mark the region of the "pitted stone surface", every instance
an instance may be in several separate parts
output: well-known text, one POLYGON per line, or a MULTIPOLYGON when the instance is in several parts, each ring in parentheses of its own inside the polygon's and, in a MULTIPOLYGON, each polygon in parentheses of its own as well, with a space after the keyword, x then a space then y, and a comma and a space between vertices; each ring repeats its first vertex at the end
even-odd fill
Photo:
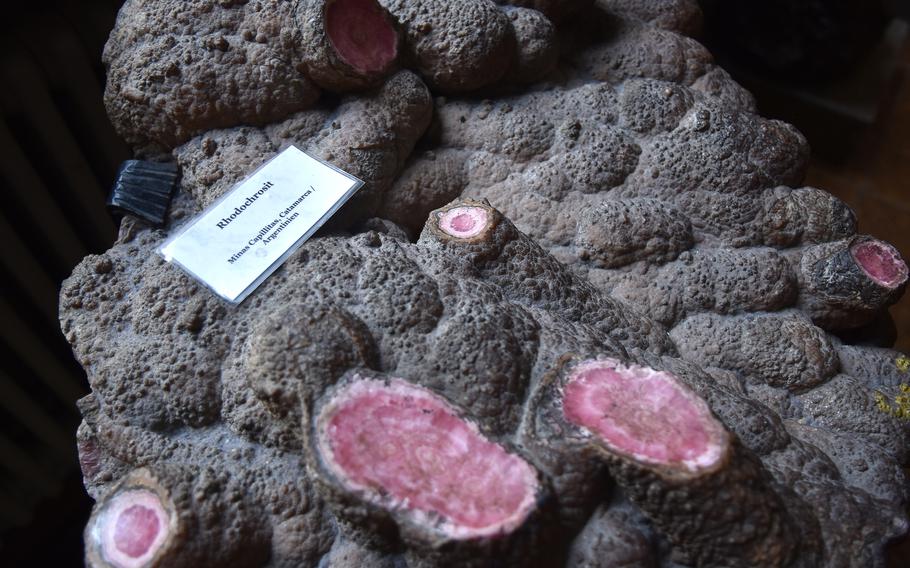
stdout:
MULTIPOLYGON (((98 502, 86 533, 89 565, 144 563, 171 566, 449 566, 522 565, 883 566, 885 544, 906 532, 908 421, 894 410, 910 379, 893 350, 844 344, 845 331, 861 336, 906 289, 907 265, 892 246, 856 232, 855 217, 846 205, 818 188, 802 187, 809 147, 794 127, 756 115, 754 102, 690 35, 701 23, 694 1, 428 0, 265 0, 166 2, 131 0, 124 5, 104 56, 110 73, 105 102, 117 128, 139 154, 179 162, 182 189, 163 229, 154 231, 127 217, 112 250, 85 258, 62 287, 61 327, 88 376, 93 393, 80 403, 79 452, 87 489, 98 502), (458 504, 416 516, 352 490, 324 466, 314 419, 353 374, 399 380, 436 398, 483 440, 524 464, 538 481, 532 503, 496 534, 465 539, 439 526, 472 516, 458 504), (239 307, 223 303, 152 252, 166 237, 281 148, 292 143, 368 182, 354 200, 239 307), (585 399, 588 422, 567 420, 562 406, 567 368, 596 359, 672 377, 699 412, 645 419, 620 451, 595 439, 595 418, 621 403, 612 423, 638 424, 615 389, 585 399), (649 424, 666 425, 664 449, 710 448, 673 443, 689 427, 717 422, 723 451, 704 469, 679 467, 683 457, 647 446, 649 424), (346 19, 390 31, 371 52, 363 34, 343 35, 337 24, 346 19), (109 519, 104 512, 136 493, 154 497, 162 509, 134 503, 109 519)), ((642 381, 645 399, 673 393, 642 381)))

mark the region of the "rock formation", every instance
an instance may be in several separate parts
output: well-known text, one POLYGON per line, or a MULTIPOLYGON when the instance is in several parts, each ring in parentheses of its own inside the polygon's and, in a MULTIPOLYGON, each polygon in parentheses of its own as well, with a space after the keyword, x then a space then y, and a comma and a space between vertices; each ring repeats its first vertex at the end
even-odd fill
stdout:
POLYGON ((629 566, 884 566, 884 546, 907 532, 909 420, 902 410, 910 378, 899 352, 840 339, 863 337, 907 286, 908 267, 893 246, 857 232, 851 209, 824 191, 802 185, 809 147, 794 127, 755 115, 754 102, 690 35, 701 21, 693 1, 420 0, 126 0, 104 55, 110 74, 105 100, 113 123, 142 158, 176 161, 183 177, 165 227, 155 230, 127 216, 114 247, 79 264, 60 292, 60 323, 93 388, 80 405, 79 452, 87 490, 97 502, 86 530, 86 560, 92 566, 629 566), (283 147, 293 144, 365 180, 357 196, 241 305, 228 305, 154 253, 166 237, 283 147))

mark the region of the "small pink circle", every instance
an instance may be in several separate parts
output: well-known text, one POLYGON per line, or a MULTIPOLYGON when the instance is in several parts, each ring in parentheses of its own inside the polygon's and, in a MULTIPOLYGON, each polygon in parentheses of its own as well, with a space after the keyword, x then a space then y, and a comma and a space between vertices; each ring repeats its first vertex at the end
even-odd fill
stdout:
POLYGON ((112 497, 105 507, 105 512, 97 518, 98 527, 96 534, 103 556, 110 564, 119 568, 136 568, 147 565, 160 551, 169 534, 169 515, 158 495, 151 491, 137 488, 122 492, 112 497))
POLYGON ((461 214, 452 219, 452 227, 461 232, 465 232, 469 231, 476 225, 476 221, 469 215, 465 214, 461 214))
POLYGON ((464 239, 470 238, 478 235, 484 231, 488 224, 489 220, 489 214, 487 210, 481 207, 471 206, 464 206, 450 209, 441 214, 438 224, 442 231, 451 236, 464 239))
POLYGON ((122 552, 136 559, 146 553, 154 541, 160 529, 160 523, 156 512, 141 505, 137 504, 129 507, 120 513, 116 521, 113 538, 115 546, 122 552))

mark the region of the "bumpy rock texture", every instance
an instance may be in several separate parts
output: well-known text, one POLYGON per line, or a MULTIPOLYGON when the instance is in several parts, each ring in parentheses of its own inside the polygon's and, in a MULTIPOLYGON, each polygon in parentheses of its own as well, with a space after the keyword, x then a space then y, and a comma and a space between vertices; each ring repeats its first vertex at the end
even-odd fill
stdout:
POLYGON ((113 123, 142 156, 178 162, 182 187, 163 229, 154 230, 127 216, 112 249, 86 258, 62 286, 60 309, 62 329, 89 378, 93 393, 80 402, 79 452, 87 490, 98 502, 86 530, 86 560, 92 566, 684 566, 883 566, 885 545, 907 532, 910 361, 888 348, 861 345, 907 286, 907 266, 894 247, 857 232, 850 208, 820 189, 800 187, 809 151, 792 126, 755 115, 753 101, 688 34, 697 32, 701 18, 693 2, 420 0, 126 2, 104 55, 110 71, 106 100, 113 123), (153 253, 162 240, 281 148, 293 143, 367 181, 354 200, 240 306, 226 304, 153 253))

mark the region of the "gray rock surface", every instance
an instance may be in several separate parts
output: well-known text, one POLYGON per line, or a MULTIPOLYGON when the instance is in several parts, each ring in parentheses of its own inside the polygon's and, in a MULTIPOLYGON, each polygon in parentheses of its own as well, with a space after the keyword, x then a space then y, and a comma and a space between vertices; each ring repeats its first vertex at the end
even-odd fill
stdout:
MULTIPOLYGON (((693 38, 701 19, 693 1, 380 1, 402 41, 395 60, 379 73, 356 73, 326 38, 300 23, 332 3, 270 0, 166 2, 127 0, 104 55, 110 74, 106 100, 113 123, 140 154, 176 160, 182 172, 181 190, 164 228, 155 231, 128 216, 112 249, 86 258, 62 286, 60 324, 93 389, 80 403, 79 453, 87 490, 98 503, 86 529, 87 564, 101 566, 603 566, 884 566, 884 547, 907 531, 909 420, 900 410, 910 376, 895 350, 847 345, 832 332, 861 328, 898 300, 907 283, 906 265, 887 244, 857 233, 850 208, 820 189, 801 186, 809 150, 803 137, 787 124, 757 116, 753 101, 693 38), (526 465, 536 480, 525 516, 495 533, 464 539, 457 517, 394 501, 390 488, 360 489, 332 460, 317 419, 340 390, 365 378, 388 384, 401 379, 452 407, 439 419, 477 433, 479 445, 526 465), (240 306, 226 304, 153 252, 165 238, 277 151, 292 143, 367 181, 361 192, 240 306), (585 362, 607 360, 671 376, 672 391, 693 402, 691 423, 718 424, 717 460, 694 469, 630 450, 568 418, 566 386, 585 362), (319 95, 319 85, 346 95, 319 95)), ((478 507, 501 507, 501 497, 478 477, 451 490, 490 492, 478 507)), ((658 436, 656 421, 631 438, 658 436)), ((681 445, 691 438, 669 417, 681 445)))

